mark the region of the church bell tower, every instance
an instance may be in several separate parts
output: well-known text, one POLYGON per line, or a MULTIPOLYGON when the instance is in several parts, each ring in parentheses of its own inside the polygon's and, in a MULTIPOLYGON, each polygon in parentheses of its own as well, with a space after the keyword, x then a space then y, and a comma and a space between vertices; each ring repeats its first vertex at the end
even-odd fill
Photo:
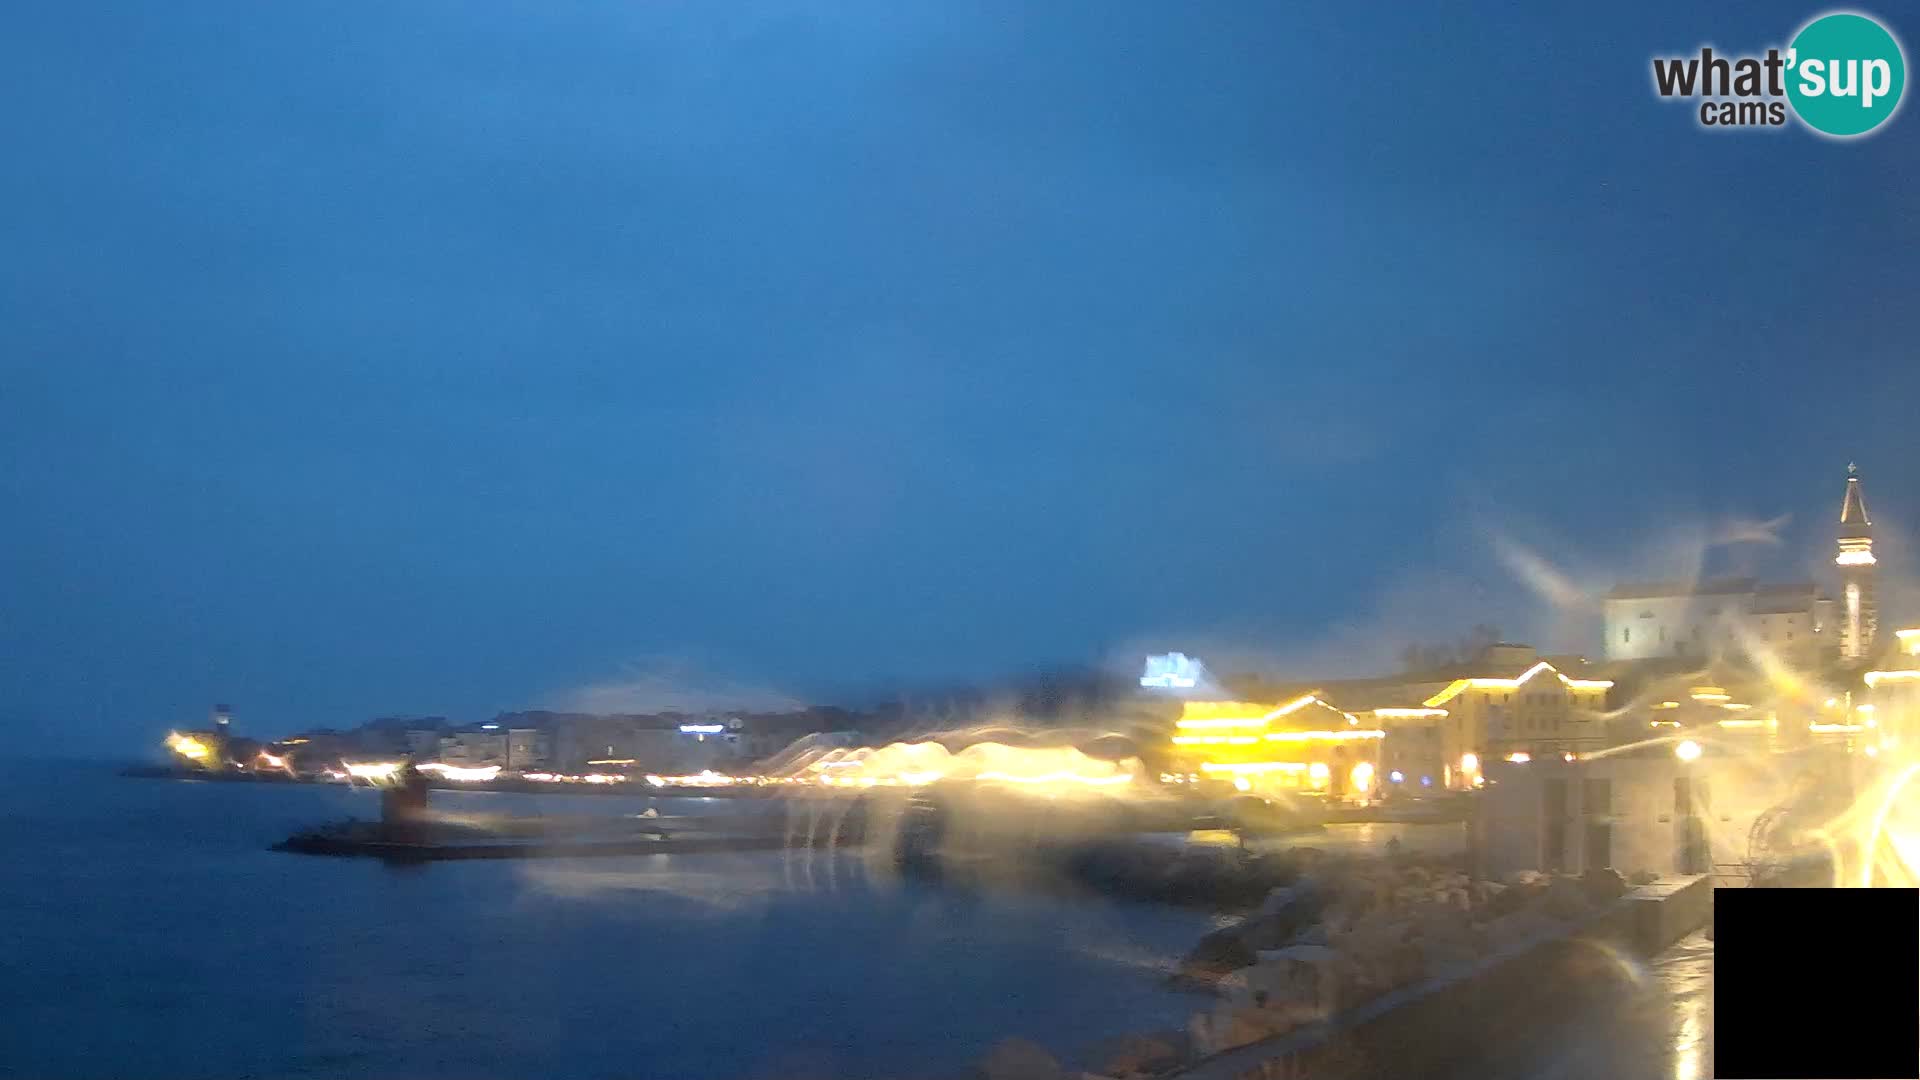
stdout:
POLYGON ((1835 562, 1840 572, 1843 593, 1839 645, 1840 657, 1843 663, 1863 662, 1871 657, 1877 630, 1877 610, 1874 589, 1876 559, 1872 553, 1872 530, 1856 465, 1850 464, 1837 538, 1838 552, 1835 562))

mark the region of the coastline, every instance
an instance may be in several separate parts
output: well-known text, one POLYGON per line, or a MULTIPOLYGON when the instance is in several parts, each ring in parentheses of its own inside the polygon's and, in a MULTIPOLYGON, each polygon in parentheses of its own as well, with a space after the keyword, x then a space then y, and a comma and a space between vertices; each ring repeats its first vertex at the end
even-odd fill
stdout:
MULTIPOLYGON (((778 796, 781 792, 753 785, 700 786, 676 785, 670 788, 656 787, 641 781, 598 783, 529 780, 516 777, 501 777, 485 782, 467 782, 426 777, 426 788, 441 791, 481 791, 526 794, 608 795, 641 796, 655 795, 694 798, 766 798, 778 796)), ((149 764, 120 766, 117 775, 130 778, 217 783, 254 783, 266 785, 340 787, 362 786, 343 781, 271 772, 242 771, 218 772, 149 764)))

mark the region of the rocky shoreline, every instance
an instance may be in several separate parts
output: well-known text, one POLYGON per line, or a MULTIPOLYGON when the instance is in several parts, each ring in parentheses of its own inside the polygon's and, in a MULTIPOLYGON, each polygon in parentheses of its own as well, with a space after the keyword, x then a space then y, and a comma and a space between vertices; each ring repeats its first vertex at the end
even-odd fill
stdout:
POLYGON ((1017 1038, 997 1044, 971 1075, 979 1080, 1143 1080, 1172 1075, 1218 1054, 1315 1025, 1404 988, 1469 970, 1503 948, 1567 931, 1591 920, 1633 888, 1619 873, 1607 869, 1578 877, 1523 872, 1500 881, 1474 880, 1458 861, 1390 858, 1330 858, 1311 849, 1297 849, 1282 856, 1251 856, 1236 885, 1235 897, 1257 880, 1280 878, 1239 921, 1202 937, 1169 978, 1172 986, 1213 993, 1213 1005, 1192 1015, 1184 1028, 1120 1036, 1086 1050, 1076 1066, 1063 1063, 1035 1044, 1017 1038))
MULTIPOLYGON (((1128 837, 1079 843, 1057 854, 1055 861, 1067 876, 1103 895, 1143 901, 1213 909, 1225 913, 1250 912, 1274 890, 1297 882, 1312 858, 1293 851, 1250 853, 1230 847, 1190 846, 1170 849, 1147 847, 1128 837)), ((1316 825, 1286 834, 1305 840, 1325 831, 1316 825)))

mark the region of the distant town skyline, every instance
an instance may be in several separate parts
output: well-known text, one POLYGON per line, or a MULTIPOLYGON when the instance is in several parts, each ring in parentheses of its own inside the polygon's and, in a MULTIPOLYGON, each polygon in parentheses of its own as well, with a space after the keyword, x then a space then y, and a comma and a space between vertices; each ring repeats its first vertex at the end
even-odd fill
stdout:
POLYGON ((1182 650, 1224 671, 1359 674, 1485 623, 1549 650, 1599 646, 1598 594, 1617 581, 1706 573, 1829 583, 1843 470, 1857 461, 1873 507, 1882 628, 1913 617, 1913 559, 1920 217, 1895 179, 1920 167, 1911 114, 1866 141, 1828 142, 1801 131, 1707 132, 1652 94, 1647 60, 1704 41, 1762 49, 1816 10, 1799 4, 1503 11, 1496 33, 1444 11, 1165 5, 394 7, 338 12, 219 4, 21 11, 0 40, 0 133, 23 166, 0 177, 0 724, 88 752, 140 744, 222 702, 276 731, 411 712, 473 720, 503 709, 654 700, 837 701, 902 686, 984 683, 1074 663, 1136 668, 1144 654, 1182 650))

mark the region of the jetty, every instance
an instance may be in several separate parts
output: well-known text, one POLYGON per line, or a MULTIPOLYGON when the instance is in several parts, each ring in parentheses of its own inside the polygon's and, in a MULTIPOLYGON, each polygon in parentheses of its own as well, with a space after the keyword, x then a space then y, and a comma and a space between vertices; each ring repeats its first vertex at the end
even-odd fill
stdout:
POLYGON ((438 813, 428 806, 429 780, 410 766, 382 789, 380 820, 335 822, 302 831, 272 846, 275 851, 313 855, 369 857, 394 862, 712 853, 781 849, 798 843, 804 846, 854 845, 864 841, 865 815, 843 806, 836 815, 797 814, 792 807, 772 805, 767 812, 712 815, 662 816, 652 809, 638 814, 527 817, 438 813))

